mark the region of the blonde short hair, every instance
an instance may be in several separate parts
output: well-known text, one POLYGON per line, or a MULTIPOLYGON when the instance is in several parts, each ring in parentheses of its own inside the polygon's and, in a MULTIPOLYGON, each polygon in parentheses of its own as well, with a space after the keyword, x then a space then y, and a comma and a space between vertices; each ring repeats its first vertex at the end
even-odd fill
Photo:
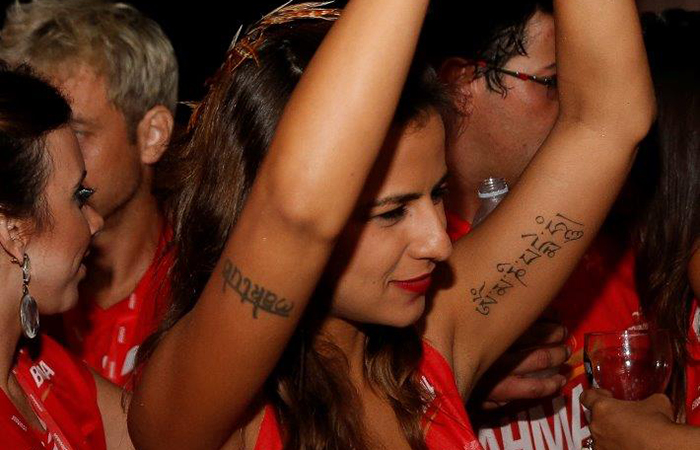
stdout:
POLYGON ((29 3, 16 2, 8 8, 5 24, 0 33, 0 57, 13 64, 25 63, 46 71, 63 63, 82 62, 88 64, 99 74, 106 77, 108 97, 124 115, 131 134, 134 135, 136 127, 146 112, 155 106, 162 105, 174 112, 177 100, 178 78, 178 66, 172 45, 158 24, 145 16, 130 5, 99 0, 34 0, 29 3))

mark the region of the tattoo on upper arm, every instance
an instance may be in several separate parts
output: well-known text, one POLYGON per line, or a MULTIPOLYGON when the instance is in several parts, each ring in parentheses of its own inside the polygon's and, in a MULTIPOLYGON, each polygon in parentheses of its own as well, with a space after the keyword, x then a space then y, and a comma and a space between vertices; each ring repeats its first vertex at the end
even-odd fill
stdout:
POLYGON ((480 286, 470 290, 472 302, 476 305, 475 310, 485 316, 489 315, 492 305, 498 304, 498 298, 504 296, 512 289, 518 286, 527 287, 525 280, 528 271, 540 258, 545 257, 551 259, 555 258, 564 245, 580 239, 584 236, 583 224, 570 219, 561 214, 557 214, 549 220, 541 216, 536 217, 535 223, 542 228, 532 233, 521 234, 521 238, 526 241, 527 245, 520 256, 512 262, 497 263, 496 270, 502 276, 493 286, 484 281, 480 286))
POLYGON ((224 294, 228 288, 232 289, 241 298, 241 302, 250 302, 253 306, 253 318, 257 319, 259 310, 264 312, 283 317, 289 317, 290 313, 294 306, 293 302, 288 302, 286 298, 280 298, 273 292, 260 285, 254 283, 248 278, 243 275, 238 267, 233 264, 228 257, 224 262, 222 273, 224 279, 223 288, 224 294))

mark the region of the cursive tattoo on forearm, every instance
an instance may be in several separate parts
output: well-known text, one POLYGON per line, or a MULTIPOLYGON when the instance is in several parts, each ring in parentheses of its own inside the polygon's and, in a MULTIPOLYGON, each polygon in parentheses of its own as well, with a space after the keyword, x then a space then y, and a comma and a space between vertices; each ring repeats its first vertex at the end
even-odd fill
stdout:
POLYGON ((257 320, 259 311, 282 317, 289 317, 290 313, 294 307, 293 302, 288 302, 286 298, 281 298, 273 292, 260 285, 253 282, 247 277, 244 276, 238 267, 234 265, 230 259, 225 259, 222 274, 224 280, 222 290, 225 294, 228 289, 232 289, 240 298, 242 303, 248 302, 253 305, 252 316, 257 320))
POLYGON ((568 218, 561 214, 557 214, 549 220, 542 216, 535 217, 535 224, 541 228, 529 233, 521 234, 521 238, 526 241, 527 245, 519 256, 511 262, 498 263, 495 268, 500 275, 500 279, 493 285, 484 281, 481 285, 470 290, 470 297, 476 311, 484 316, 488 316, 493 306, 498 304, 498 300, 508 294, 509 291, 517 287, 527 287, 525 280, 528 270, 542 258, 549 259, 554 259, 562 248, 567 244, 581 239, 584 235, 584 225, 568 218))

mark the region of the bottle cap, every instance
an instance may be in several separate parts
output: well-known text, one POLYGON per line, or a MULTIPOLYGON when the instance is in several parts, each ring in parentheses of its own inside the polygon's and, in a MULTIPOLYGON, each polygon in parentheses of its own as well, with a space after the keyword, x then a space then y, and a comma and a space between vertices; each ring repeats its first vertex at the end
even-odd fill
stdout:
POLYGON ((478 191, 478 197, 481 199, 485 199, 492 198, 504 195, 508 193, 509 189, 507 184, 504 178, 491 177, 484 180, 481 184, 478 191))

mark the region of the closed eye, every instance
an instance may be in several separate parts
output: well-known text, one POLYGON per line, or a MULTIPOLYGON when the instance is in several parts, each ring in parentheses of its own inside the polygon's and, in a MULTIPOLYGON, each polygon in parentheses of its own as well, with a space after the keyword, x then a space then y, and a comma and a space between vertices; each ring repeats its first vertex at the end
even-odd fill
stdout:
POLYGON ((401 206, 386 212, 377 215, 376 217, 386 220, 391 220, 399 218, 405 215, 406 211, 406 207, 405 206, 401 206))

